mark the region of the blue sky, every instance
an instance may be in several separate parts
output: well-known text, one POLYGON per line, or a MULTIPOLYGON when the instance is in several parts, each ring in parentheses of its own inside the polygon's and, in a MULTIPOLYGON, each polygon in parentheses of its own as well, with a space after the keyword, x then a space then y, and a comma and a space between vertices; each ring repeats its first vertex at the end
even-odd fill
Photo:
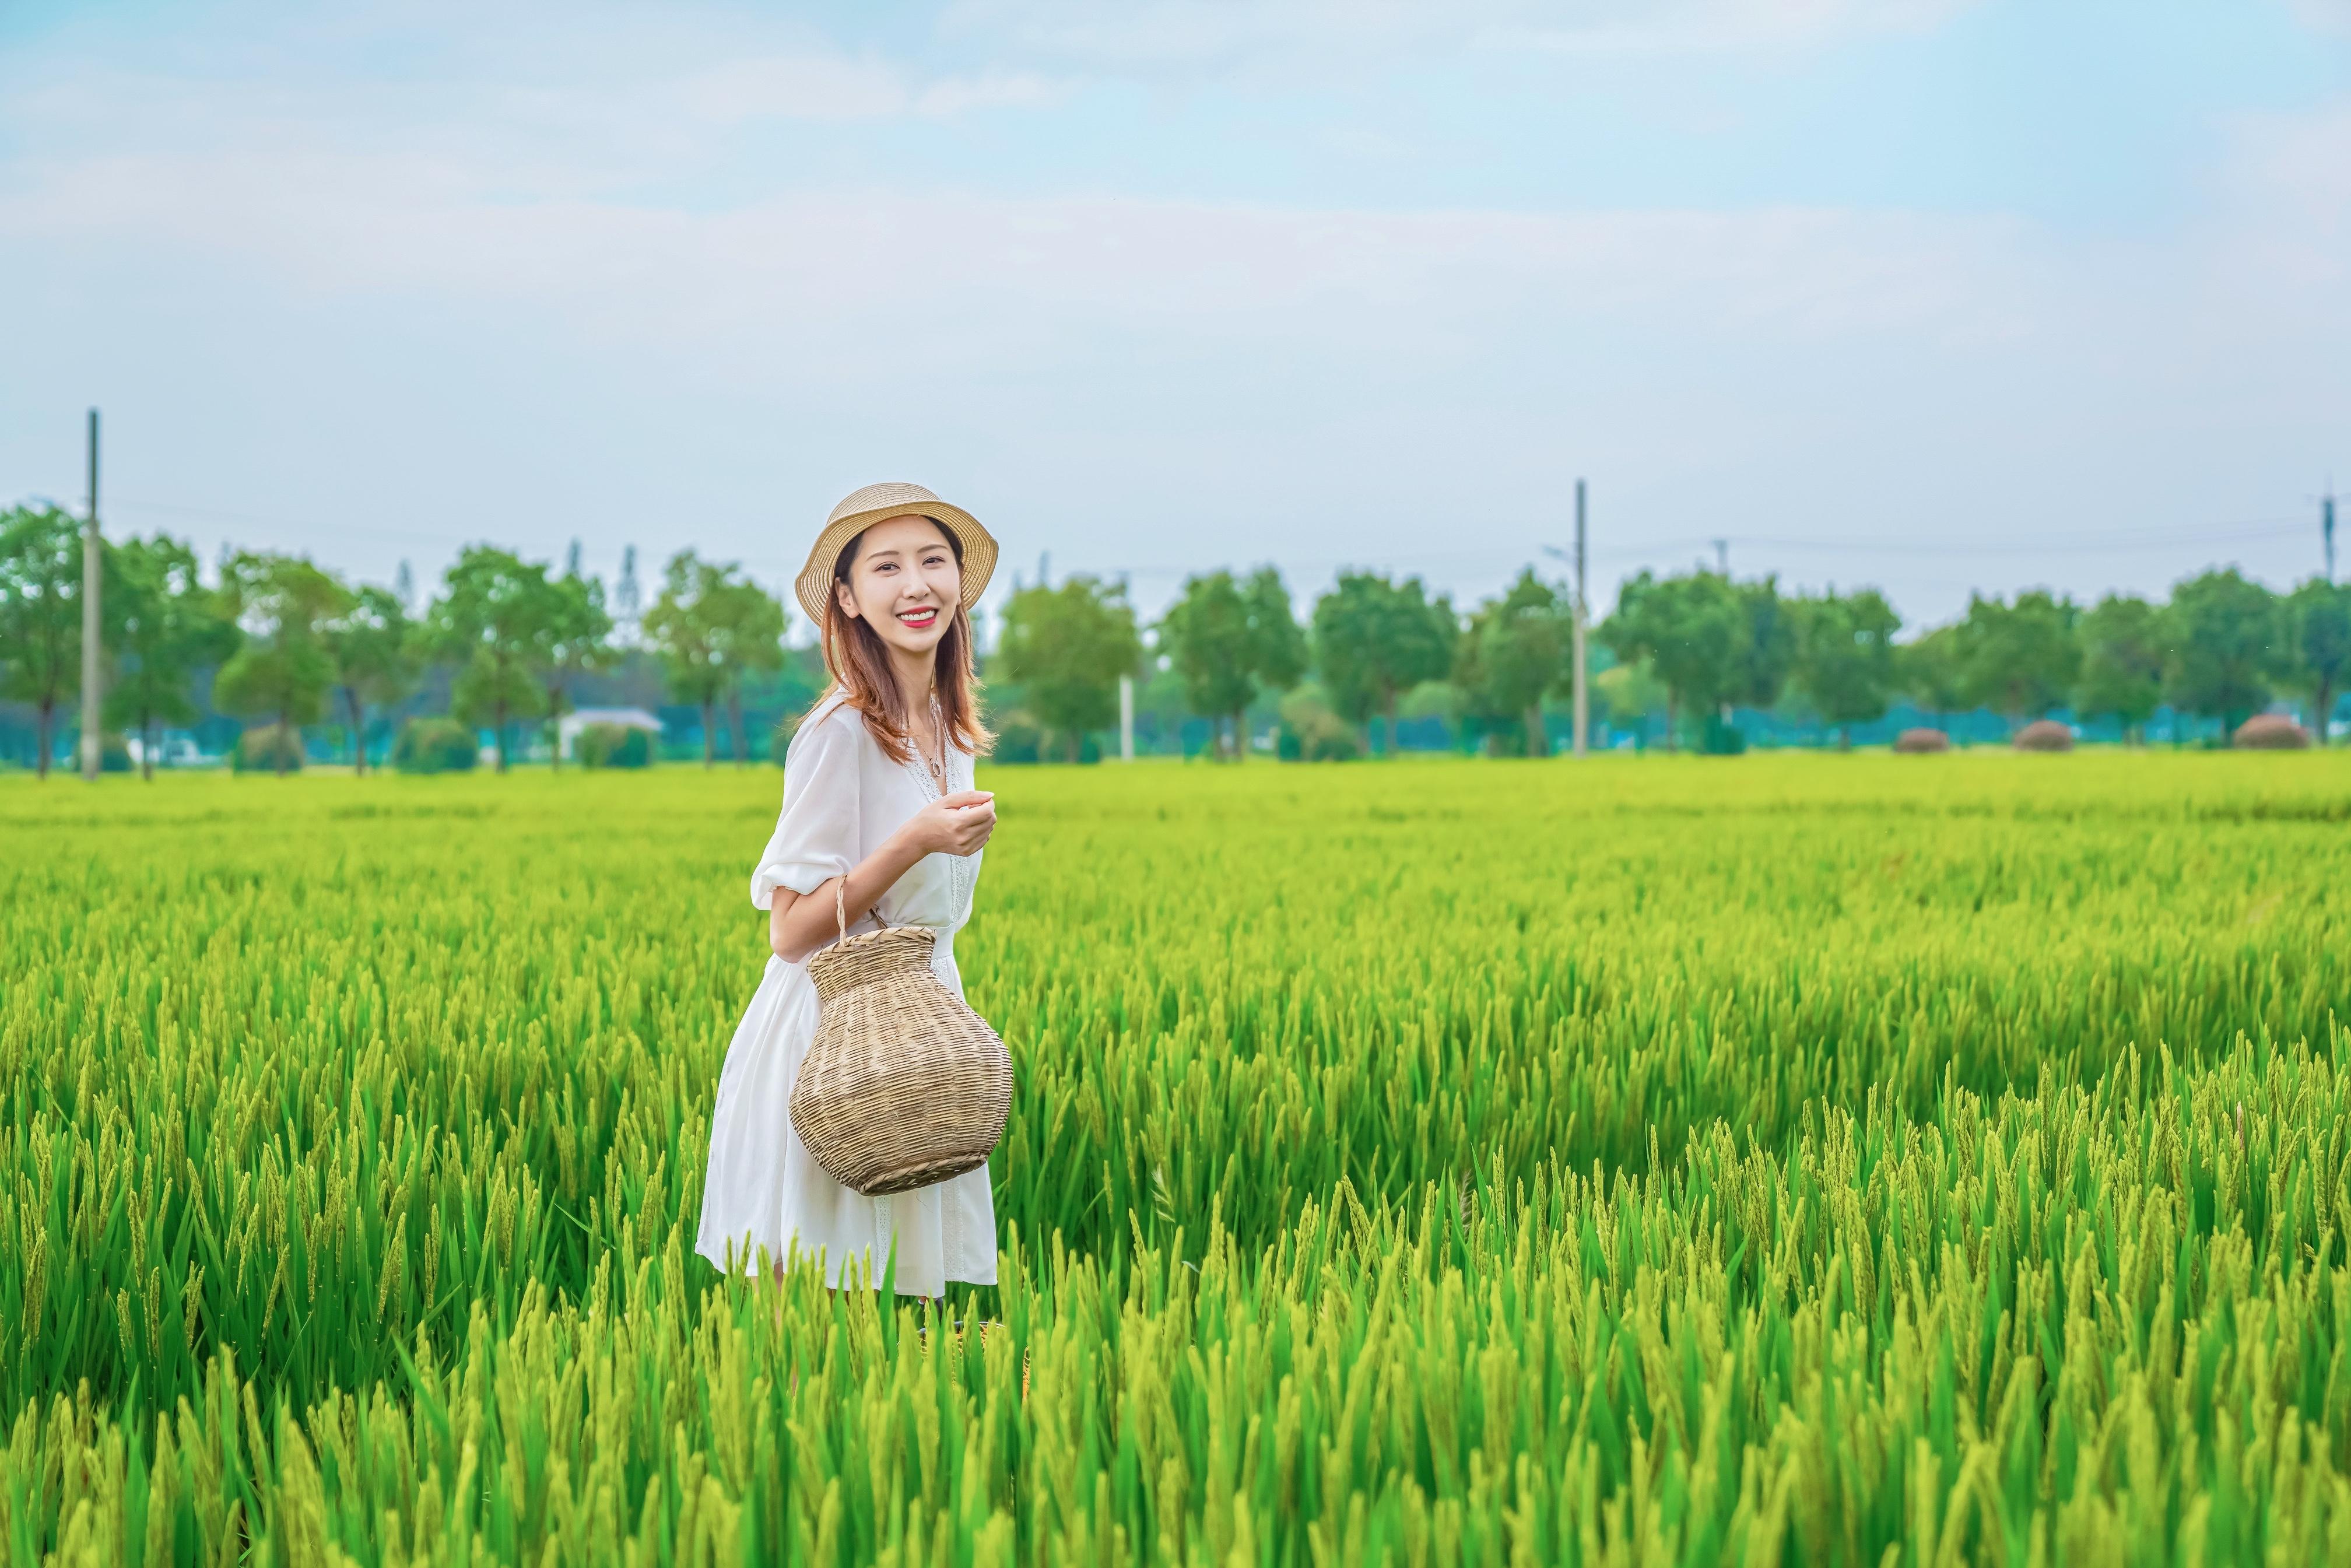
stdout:
POLYGON ((2317 566, 2315 492, 2351 480, 2351 0, 2121 5, 1954 0, 1451 0, 952 1, 938 6, 611 6, 14 5, 0 25, 0 496, 80 497, 82 410, 105 409, 110 527, 301 550, 366 579, 433 578, 459 543, 486 538, 555 557, 576 537, 595 568, 695 544, 780 585, 837 496, 882 476, 929 483, 990 522, 1022 570, 1125 572, 1149 612, 1193 569, 1275 561, 1304 598, 1345 563, 1405 570, 1474 600, 1567 535, 1573 479, 1591 479, 1597 592, 1641 565, 1674 569, 1729 540, 1732 567, 1802 585, 1877 583, 1917 625, 1957 613, 1971 590, 2142 591, 2229 559, 2283 587, 2317 566))

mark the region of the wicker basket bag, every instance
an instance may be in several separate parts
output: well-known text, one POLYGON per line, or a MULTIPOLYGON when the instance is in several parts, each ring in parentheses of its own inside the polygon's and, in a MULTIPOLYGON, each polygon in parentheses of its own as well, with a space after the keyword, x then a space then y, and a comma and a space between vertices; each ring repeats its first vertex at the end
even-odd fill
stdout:
POLYGON ((993 1030, 939 978, 930 966, 936 933, 925 926, 891 926, 848 936, 841 885, 836 882, 836 915, 841 936, 808 963, 820 1004, 818 1029, 797 1075, 788 1107, 792 1126, 816 1159, 838 1182, 865 1196, 883 1196, 939 1182, 982 1166, 1001 1138, 1013 1085, 1008 1051, 993 1030))

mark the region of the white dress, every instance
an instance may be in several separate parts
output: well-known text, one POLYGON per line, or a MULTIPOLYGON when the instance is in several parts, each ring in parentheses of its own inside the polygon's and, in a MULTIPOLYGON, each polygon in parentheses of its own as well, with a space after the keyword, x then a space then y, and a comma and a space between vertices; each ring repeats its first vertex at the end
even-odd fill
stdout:
MULTIPOLYGON (((788 1107, 795 1075, 816 1030, 820 1006, 806 966, 772 956, 730 1043, 717 1085, 696 1251, 718 1266, 751 1274, 762 1244, 775 1260, 822 1255, 828 1284, 840 1285, 852 1259, 879 1286, 895 1240, 895 1289, 899 1293, 938 1296, 948 1280, 992 1285, 998 1277, 995 1228, 988 1166, 919 1189, 882 1197, 863 1197, 835 1181, 813 1158, 790 1124, 788 1107)), ((783 804, 778 822, 750 878, 751 903, 766 911, 778 886, 806 894, 850 871, 938 794, 972 788, 973 758, 950 744, 944 790, 935 785, 923 761, 892 762, 872 738, 861 716, 834 693, 803 719, 788 747, 783 804)), ((923 857, 881 897, 879 911, 891 925, 926 925, 937 933, 933 969, 960 997, 953 936, 967 922, 982 853, 958 857, 940 852, 923 857)), ((862 916, 850 931, 875 928, 862 916)))

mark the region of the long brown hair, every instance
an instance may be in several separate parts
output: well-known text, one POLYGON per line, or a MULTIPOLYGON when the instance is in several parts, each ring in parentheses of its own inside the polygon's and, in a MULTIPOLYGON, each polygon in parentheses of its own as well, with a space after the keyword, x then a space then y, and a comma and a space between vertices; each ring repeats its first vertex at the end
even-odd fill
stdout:
MULTIPOLYGON (((839 588, 846 583, 862 541, 862 532, 850 539, 834 561, 832 591, 827 595, 820 639, 825 666, 848 706, 861 714, 878 746, 894 761, 904 764, 914 757, 910 716, 882 639, 863 617, 848 615, 841 607, 839 588)), ((947 630, 935 648, 934 683, 948 735, 958 747, 975 756, 987 752, 995 737, 980 720, 973 654, 974 634, 960 594, 947 630)), ((963 559, 962 544, 952 529, 939 526, 960 570, 963 559)))

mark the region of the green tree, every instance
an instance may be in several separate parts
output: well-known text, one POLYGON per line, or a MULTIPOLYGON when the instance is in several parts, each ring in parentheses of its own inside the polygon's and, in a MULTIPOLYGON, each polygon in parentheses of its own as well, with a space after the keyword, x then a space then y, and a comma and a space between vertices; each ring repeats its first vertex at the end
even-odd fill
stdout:
POLYGON ((2073 703, 2082 716, 2112 715, 2122 725, 2126 741, 2144 740, 2144 727, 2160 705, 2166 645, 2161 608, 2134 595, 2109 593, 2083 616, 2078 626, 2083 657, 2073 703))
POLYGON ((486 545, 466 546, 444 575, 443 596, 431 605, 424 619, 423 643, 435 655, 458 666, 451 691, 453 710, 464 723, 492 727, 498 772, 508 770, 510 723, 538 716, 542 695, 536 678, 547 640, 552 597, 544 563, 527 563, 510 551, 486 545))
POLYGON ((1949 716, 1968 706, 1959 626, 1953 624, 1934 628, 1906 644, 1897 645, 1894 659, 1898 689, 1941 727, 1948 727, 1949 716))
MULTIPOLYGON (((284 740, 290 741, 298 727, 321 720, 335 672, 323 628, 350 607, 351 592, 337 577, 303 558, 239 550, 223 566, 222 599, 244 633, 242 643, 215 675, 212 701, 221 710, 242 716, 271 719, 284 740)), ((285 746, 272 745, 278 774, 287 772, 285 746)))
POLYGON ((1766 710, 1777 704, 1796 665, 1800 642, 1799 612, 1794 602, 1779 595, 1775 574, 1733 585, 1733 593, 1741 615, 1742 633, 1735 642, 1730 667, 1721 685, 1720 701, 1766 710))
POLYGON ((690 549, 673 557, 665 570, 662 592, 642 619, 642 634, 656 652, 674 697, 695 704, 701 712, 705 767, 716 767, 716 711, 722 701, 729 703, 738 762, 747 758, 739 706, 739 681, 747 672, 781 668, 784 613, 771 596, 741 576, 738 566, 704 561, 690 549))
POLYGON ((1396 583, 1377 573, 1342 571, 1332 591, 1318 599, 1311 616, 1313 658, 1333 709, 1366 733, 1370 714, 1379 712, 1385 720, 1387 753, 1395 754, 1398 700, 1403 694, 1424 681, 1445 678, 1453 663, 1459 630, 1451 604, 1442 597, 1431 601, 1417 577, 1396 583))
POLYGON ((1838 728, 1840 750, 1850 750, 1853 725, 1874 722, 1885 715, 1896 685, 1895 637, 1901 620, 1878 591, 1868 588, 1843 596, 1832 590, 1820 599, 1796 601, 1794 684, 1825 722, 1838 728))
POLYGON ((1523 727, 1525 756, 1542 757, 1548 750, 1541 701, 1568 678, 1573 633, 1572 601, 1543 581, 1528 566, 1502 596, 1479 607, 1460 643, 1455 678, 1484 717, 1504 717, 1523 727))
POLYGON ((1023 686, 1028 706, 1040 725, 1063 739, 1072 761, 1079 760, 1083 735, 1115 722, 1118 676, 1134 672, 1143 658, 1142 641, 1123 584, 1105 584, 1092 576, 1072 574, 1058 587, 1030 586, 1015 594, 1003 608, 996 663, 1003 676, 1023 686))
POLYGON ((1245 651, 1250 670, 1262 688, 1278 693, 1288 693, 1304 679, 1311 660, 1306 631, 1298 621, 1289 590, 1276 569, 1267 566, 1255 570, 1242 588, 1242 600, 1249 622, 1245 651))
POLYGON ((82 551, 79 523, 59 507, 17 507, 0 516, 0 694, 35 707, 37 717, 38 777, 47 779, 55 742, 55 721, 58 706, 80 689, 82 551))
MULTIPOLYGON (((1263 567, 1243 585, 1226 570, 1187 579, 1181 597, 1157 626, 1159 649, 1167 653, 1181 683, 1186 710, 1217 724, 1229 717, 1232 756, 1238 760, 1247 752, 1246 709, 1261 687, 1281 692, 1296 685, 1306 667, 1306 642, 1278 572, 1263 567)), ((1221 755, 1226 744, 1220 733, 1216 743, 1221 755)))
POLYGON ((1187 578, 1181 597, 1165 612, 1157 627, 1159 649, 1166 654, 1180 680, 1186 709, 1209 720, 1217 754, 1227 754, 1224 721, 1229 717, 1231 755, 1238 760, 1247 750, 1245 710, 1258 690, 1250 665, 1249 612, 1240 589, 1228 570, 1187 578))
POLYGON ((1616 608, 1598 630, 1601 640, 1621 662, 1645 662, 1667 691, 1667 749, 1676 747, 1681 716, 1687 711, 1701 711, 1730 698, 1740 663, 1753 638, 1751 612, 1725 576, 1703 571, 1658 580, 1645 570, 1621 587, 1616 608))
POLYGON ((1612 728, 1639 727, 1646 732, 1647 716, 1668 704, 1668 691, 1646 661, 1617 662, 1592 675, 1594 722, 1612 728))
POLYGON ((547 583, 547 595, 531 648, 534 674, 543 692, 543 710, 549 727, 550 769, 560 770, 560 737, 558 730, 562 716, 573 706, 569 689, 576 679, 609 667, 617 656, 611 640, 615 623, 606 609, 602 582, 577 573, 578 545, 571 549, 575 569, 547 583))
POLYGON ((2287 675, 2310 692, 2315 737, 2322 747, 2329 743, 2331 712, 2337 695, 2351 680, 2351 584, 2336 584, 2314 576, 2299 586, 2284 601, 2287 675))
POLYGON ((1970 701, 2003 714, 2012 730, 2064 702, 2074 686, 2081 661, 2077 608, 2071 601, 2038 589, 2019 593, 2012 604, 1971 594, 1970 609, 1958 632, 1962 688, 1970 701))
POLYGON ((202 585, 198 560, 187 544, 159 534, 152 539, 129 538, 105 547, 102 609, 111 666, 102 702, 109 727, 140 736, 141 774, 152 780, 153 756, 161 726, 193 724, 199 715, 189 690, 193 669, 220 663, 234 652, 238 635, 218 596, 202 585))
POLYGON ((367 765, 365 736, 368 708, 396 703, 413 689, 417 671, 418 633, 396 591, 374 586, 359 587, 344 612, 325 624, 322 634, 334 669, 334 683, 347 708, 354 773, 364 775, 367 765))
POLYGON ((2284 643, 2278 596, 2232 569, 2208 571, 2176 586, 2164 621, 2169 638, 2164 672, 2164 695, 2177 710, 2219 717, 2226 737, 2269 699, 2269 674, 2281 664, 2284 643))
POLYGON ((716 602, 711 606, 712 630, 728 710, 735 754, 738 766, 747 766, 750 759, 741 705, 742 687, 747 675, 775 674, 783 668, 786 657, 782 641, 787 626, 786 612, 778 601, 749 579, 731 577, 717 591, 716 602))

